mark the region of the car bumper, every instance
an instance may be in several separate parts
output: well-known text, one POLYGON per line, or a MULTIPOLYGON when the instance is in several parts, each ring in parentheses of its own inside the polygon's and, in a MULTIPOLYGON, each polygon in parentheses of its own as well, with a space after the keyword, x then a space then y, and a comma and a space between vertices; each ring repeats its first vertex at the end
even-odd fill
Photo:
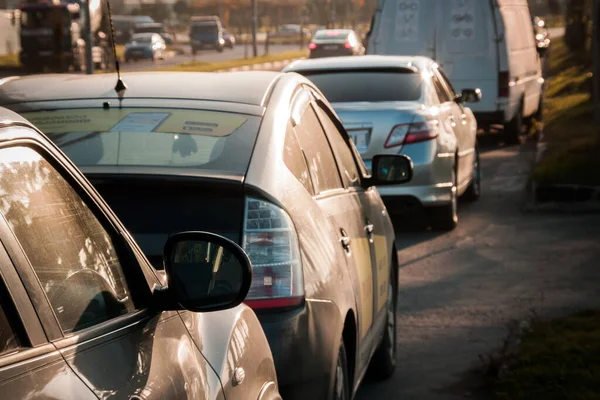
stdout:
POLYGON ((342 330, 342 324, 338 308, 332 302, 307 300, 303 308, 279 312, 264 312, 258 311, 257 314, 269 343, 274 359, 280 392, 283 399, 314 399, 327 398, 332 382, 333 367, 340 334, 342 330))

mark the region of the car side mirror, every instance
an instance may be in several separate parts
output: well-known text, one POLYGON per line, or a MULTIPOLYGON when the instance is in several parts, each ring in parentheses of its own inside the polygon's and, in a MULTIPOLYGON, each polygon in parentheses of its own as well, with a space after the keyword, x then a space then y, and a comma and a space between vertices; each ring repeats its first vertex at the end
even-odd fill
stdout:
POLYGON ((378 186, 395 185, 407 183, 412 179, 414 167, 412 161, 408 156, 393 154, 385 154, 381 155, 375 155, 372 160, 372 175, 369 184, 372 186, 378 186))
POLYGON ((482 97, 482 93, 480 89, 476 88, 477 89, 463 89, 461 94, 457 97, 457 101, 461 103, 477 103, 481 101, 482 97))
POLYGON ((205 232, 183 232, 171 236, 167 241, 164 248, 163 257, 170 299, 185 309, 196 312, 205 312, 222 310, 235 307, 243 302, 248 293, 251 284, 252 274, 251 262, 244 250, 235 243, 221 236, 205 232))

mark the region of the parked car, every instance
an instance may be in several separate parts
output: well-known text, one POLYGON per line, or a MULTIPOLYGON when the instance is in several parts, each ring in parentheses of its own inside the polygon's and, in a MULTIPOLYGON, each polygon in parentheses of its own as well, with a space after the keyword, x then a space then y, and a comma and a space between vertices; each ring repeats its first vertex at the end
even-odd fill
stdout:
POLYGON ((196 54, 198 51, 210 48, 217 50, 217 52, 222 52, 226 44, 223 34, 223 28, 219 17, 215 16, 197 16, 192 17, 189 36, 190 36, 192 50, 192 54, 196 54))
POLYGON ((480 174, 479 153, 476 137, 477 123, 473 113, 464 103, 477 103, 481 98, 481 91, 477 89, 463 89, 462 94, 457 94, 443 72, 433 60, 423 57, 389 56, 366 56, 362 57, 341 57, 330 59, 297 61, 284 68, 284 72, 297 72, 309 78, 324 94, 332 104, 368 167, 376 156, 382 154, 403 154, 409 156, 414 164, 414 177, 410 185, 389 186, 378 188, 391 214, 404 213, 415 208, 426 207, 434 227, 446 230, 453 229, 458 222, 457 199, 461 195, 470 200, 476 200, 480 195, 480 174))
POLYGON ((472 106, 480 127, 485 128, 498 125, 504 128, 505 142, 517 143, 525 125, 531 126, 533 119, 541 119, 543 86, 542 67, 537 51, 537 45, 532 34, 533 28, 527 0, 468 1, 410 0, 392 0, 384 2, 382 7, 376 11, 366 54, 389 55, 421 55, 434 59, 445 71, 456 88, 481 88, 483 95, 482 101, 472 106))
POLYGON ((135 24, 134 18, 132 16, 124 15, 113 15, 112 18, 114 26, 115 32, 115 40, 116 44, 124 44, 130 41, 131 37, 135 32, 134 28, 135 24))
POLYGON ((166 50, 166 44, 159 34, 151 33, 137 33, 132 36, 130 42, 126 44, 124 55, 125 62, 129 62, 132 60, 149 59, 153 60, 164 59, 164 55, 166 50))
POLYGON ((318 31, 313 37, 311 42, 308 47, 310 51, 309 58, 314 58, 338 56, 343 56, 354 55, 352 56, 364 55, 365 49, 360 40, 354 31, 347 29, 329 29, 318 31))
POLYGON ((223 37, 225 44, 225 46, 231 49, 233 49, 236 43, 236 40, 234 35, 227 30, 225 29, 223 29, 223 37))
MULTIPOLYGON (((0 299, 0 388, 4 398, 95 399, 108 395, 115 398, 210 399, 280 399, 274 365, 269 346, 256 315, 242 302, 251 285, 251 268, 249 258, 238 245, 220 236, 203 232, 184 232, 171 235, 163 252, 165 271, 162 277, 153 269, 125 228, 83 175, 53 143, 17 114, 0 108, 0 299)), ((103 111, 90 103, 87 110, 103 111)))
POLYGON ((551 41, 549 33, 544 20, 536 16, 533 20, 534 34, 537 45, 537 49, 540 57, 545 57, 549 48, 551 41))
POLYGON ((121 108, 110 89, 115 85, 111 75, 63 75, 23 77, 4 83, 0 101, 34 121, 83 171, 123 221, 158 271, 163 268, 162 248, 172 233, 183 231, 208 230, 236 242, 248 253, 253 265, 253 280, 246 303, 256 311, 273 353, 283 399, 351 399, 369 364, 375 377, 390 377, 396 365, 396 313, 398 267, 393 226, 375 186, 395 185, 410 180, 413 169, 407 156, 390 154, 373 158, 373 176, 368 175, 359 155, 331 107, 318 89, 301 75, 259 71, 228 73, 130 73, 122 75, 128 86, 121 108))

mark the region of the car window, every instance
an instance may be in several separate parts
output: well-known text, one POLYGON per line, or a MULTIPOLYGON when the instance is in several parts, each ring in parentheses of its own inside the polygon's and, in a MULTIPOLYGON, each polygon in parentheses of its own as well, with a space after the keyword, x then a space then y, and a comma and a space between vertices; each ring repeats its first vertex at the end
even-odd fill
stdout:
POLYGON ((2 290, 0 290, 0 356, 7 353, 10 353, 16 350, 21 346, 17 335, 13 327, 10 322, 8 315, 6 314, 6 310, 12 305, 9 298, 5 294, 3 284, 1 281, 0 286, 2 290))
POLYGON ((288 122, 285 139, 283 159, 287 167, 306 189, 309 193, 313 194, 312 186, 308 169, 305 159, 295 134, 291 122, 288 122))
POLYGON ((295 127, 295 131, 300 145, 306 157, 314 189, 315 194, 319 194, 330 190, 342 188, 342 184, 334 157, 324 132, 313 108, 309 105, 304 110, 299 122, 295 127))
POLYGON ((0 214, 4 216, 30 262, 49 300, 64 333, 78 331, 135 310, 128 284, 111 236, 77 193, 49 162, 33 149, 26 147, 0 148, 0 214))
POLYGON ((438 74, 434 72, 432 75, 432 81, 439 100, 442 104, 450 101, 451 99, 450 95, 446 88, 442 83, 438 74))
POLYGON ((344 134, 339 130, 326 112, 321 106, 317 106, 316 109, 318 115, 332 145, 338 157, 343 176, 349 186, 360 186, 360 177, 354 157, 348 144, 344 139, 344 134))
POLYGON ((344 102, 371 102, 412 101, 419 100, 422 95, 422 79, 420 74, 408 69, 397 69, 393 71, 377 69, 356 71, 348 70, 298 71, 314 83, 331 103, 344 102))
POLYGON ((443 83, 449 93, 451 97, 453 100, 456 96, 456 92, 450 80, 442 69, 437 69, 437 71, 440 75, 441 82, 443 83))

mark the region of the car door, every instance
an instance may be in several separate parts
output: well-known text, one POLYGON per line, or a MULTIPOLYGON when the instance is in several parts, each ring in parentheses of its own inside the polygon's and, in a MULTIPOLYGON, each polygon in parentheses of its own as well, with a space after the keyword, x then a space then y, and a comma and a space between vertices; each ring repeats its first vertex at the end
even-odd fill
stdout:
MULTIPOLYGON (((346 189, 343 184, 333 152, 316 113, 312 97, 307 90, 302 89, 301 93, 296 99, 292 107, 292 113, 294 120, 294 130, 300 146, 305 155, 317 204, 330 219, 336 232, 332 232, 332 239, 338 241, 346 256, 346 260, 349 272, 355 285, 354 292, 358 294, 357 304, 358 316, 359 344, 367 340, 374 320, 375 300, 375 273, 371 260, 371 252, 359 199, 355 191, 346 189)), ((360 347, 362 352, 366 347, 360 347)))
MULTIPOLYGON (((469 181, 473 175, 473 169, 475 155, 476 131, 473 127, 474 123, 474 116, 471 110, 466 107, 463 103, 454 101, 453 106, 454 112, 460 116, 455 131, 457 135, 459 151, 459 181, 464 187, 469 181)), ((452 99, 456 98, 457 94, 453 86, 445 73, 442 69, 438 69, 441 81, 446 87, 452 99)))
POLYGON ((0 180, 0 194, 9 191, 14 195, 4 197, 0 210, 11 228, 12 235, 3 241, 20 274, 29 284, 26 288, 50 341, 69 366, 97 396, 130 399, 214 399, 222 395, 219 379, 198 350, 177 312, 157 312, 149 308, 150 286, 159 282, 148 266, 141 268, 142 259, 136 256, 137 249, 130 247, 122 232, 108 216, 109 211, 98 203, 98 198, 74 180, 65 165, 41 148, 19 142, 6 150, 0 159, 9 166, 13 181, 0 180))
POLYGON ((384 328, 386 319, 386 310, 388 295, 388 288, 390 281, 390 268, 391 262, 390 257, 392 244, 388 238, 393 237, 392 227, 387 216, 387 212, 375 187, 365 190, 361 185, 361 180, 356 156, 359 152, 350 148, 354 145, 340 125, 336 124, 333 114, 323 102, 317 101, 316 110, 336 156, 346 190, 353 195, 357 197, 360 208, 359 212, 363 222, 363 230, 366 234, 369 245, 373 275, 373 284, 374 300, 373 304, 374 326, 370 344, 373 351, 377 344, 377 340, 384 328))

